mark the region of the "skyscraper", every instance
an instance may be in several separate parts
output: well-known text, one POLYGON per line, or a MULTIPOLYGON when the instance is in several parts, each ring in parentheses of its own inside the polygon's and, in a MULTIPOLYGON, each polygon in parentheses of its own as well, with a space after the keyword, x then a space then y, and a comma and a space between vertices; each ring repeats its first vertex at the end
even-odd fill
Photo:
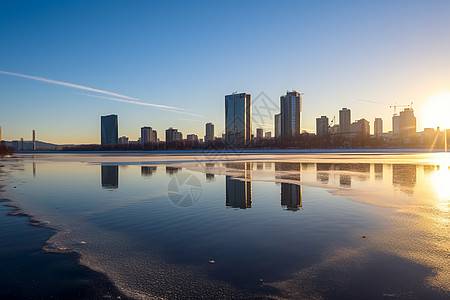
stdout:
POLYGON ((151 127, 145 126, 146 127, 141 127, 141 144, 145 144, 148 143, 153 142, 153 131, 151 127))
POLYGON ((412 108, 406 108, 401 112, 400 113, 400 136, 402 140, 412 139, 415 138, 416 134, 416 117, 414 116, 414 112, 412 108))
POLYGON ((328 117, 324 116, 319 117, 321 118, 316 118, 316 135, 321 137, 322 136, 326 136, 328 133, 329 120, 328 117))
POLYGON ((155 130, 152 131, 153 143, 157 143, 158 141, 157 135, 157 131, 155 130))
POLYGON ((380 118, 375 118, 374 127, 374 135, 377 137, 381 136, 383 132, 383 120, 380 118))
POLYGON ((32 130, 32 140, 33 144, 32 148, 33 146, 33 151, 36 151, 36 143, 35 134, 35 130, 32 130))
POLYGON ((165 131, 166 135, 166 142, 179 141, 183 140, 182 139, 182 133, 177 131, 179 130, 177 129, 175 129, 171 127, 165 131))
POLYGON ((111 145, 118 144, 118 119, 117 115, 113 114, 112 115, 102 116, 101 117, 101 145, 111 145))
POLYGON ((351 110, 346 108, 344 108, 339 111, 339 125, 340 133, 350 133, 351 115, 351 110))
POLYGON ((275 138, 280 138, 281 136, 281 113, 277 114, 276 114, 274 119, 275 123, 274 125, 275 131, 275 138))
POLYGON ((210 122, 208 123, 206 123, 206 127, 205 142, 209 142, 214 140, 214 124, 210 122))
POLYGON ((233 93, 232 95, 225 95, 225 121, 226 143, 230 146, 239 147, 243 147, 249 144, 251 141, 252 124, 251 119, 251 95, 244 93, 237 94, 233 93))
POLYGON ((302 101, 300 93, 294 90, 294 91, 285 93, 287 94, 280 97, 281 119, 281 138, 284 139, 290 138, 301 133, 301 121, 302 101))

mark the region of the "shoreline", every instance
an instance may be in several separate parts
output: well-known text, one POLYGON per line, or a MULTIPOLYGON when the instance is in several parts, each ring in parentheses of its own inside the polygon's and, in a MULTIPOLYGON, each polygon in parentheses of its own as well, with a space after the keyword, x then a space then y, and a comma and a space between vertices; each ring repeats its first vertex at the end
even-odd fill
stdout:
MULTIPOLYGON (((5 197, 4 194, 7 193, 8 183, 5 183, 0 186, 0 205, 6 208, 7 212, 6 214, 0 217, 25 217, 26 221, 21 223, 25 226, 30 226, 39 228, 41 230, 46 230, 50 232, 48 239, 41 241, 41 245, 39 249, 33 249, 41 255, 49 255, 47 254, 61 255, 68 258, 73 265, 69 268, 81 270, 82 278, 76 278, 79 280, 87 282, 85 291, 78 291, 84 299, 85 296, 89 299, 107 298, 114 299, 132 299, 119 289, 109 277, 105 274, 92 269, 80 263, 81 255, 74 250, 64 251, 54 250, 56 251, 50 251, 45 249, 48 244, 48 242, 54 235, 58 233, 58 229, 51 226, 46 222, 40 220, 30 213, 24 212, 20 206, 12 199, 5 197)), ((65 299, 80 299, 80 294, 74 295, 68 293, 61 295, 56 295, 55 298, 62 297, 65 299)), ((42 257, 34 258, 35 261, 42 257)), ((0 184, 3 180, 0 176, 0 184)), ((5 294, 5 298, 11 295, 5 294)), ((36 296, 40 298, 42 296, 36 296)))

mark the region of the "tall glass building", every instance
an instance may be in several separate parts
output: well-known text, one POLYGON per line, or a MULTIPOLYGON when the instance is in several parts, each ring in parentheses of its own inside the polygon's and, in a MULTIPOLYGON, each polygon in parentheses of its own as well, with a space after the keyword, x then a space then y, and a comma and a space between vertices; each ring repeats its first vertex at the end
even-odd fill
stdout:
POLYGON ((118 119, 117 115, 111 114, 113 115, 101 116, 101 145, 111 145, 118 144, 118 119))
POLYGON ((251 94, 241 93, 239 94, 225 95, 225 120, 226 142, 227 146, 238 147, 244 147, 251 142, 252 125, 251 120, 251 94))
POLYGON ((301 119, 302 103, 301 94, 294 90, 294 91, 285 93, 286 95, 280 97, 281 119, 281 135, 282 139, 290 138, 300 134, 301 132, 301 119))

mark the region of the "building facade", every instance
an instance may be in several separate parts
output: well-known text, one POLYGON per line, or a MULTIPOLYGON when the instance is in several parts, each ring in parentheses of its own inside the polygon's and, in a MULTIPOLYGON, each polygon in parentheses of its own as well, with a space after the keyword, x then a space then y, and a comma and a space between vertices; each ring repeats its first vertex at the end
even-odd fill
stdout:
POLYGON ((117 115, 111 114, 113 115, 101 116, 101 145, 113 145, 118 144, 118 119, 117 115))
POLYGON ((210 122, 208 123, 206 123, 205 130, 205 136, 204 140, 205 142, 209 142, 214 140, 214 124, 210 122))
POLYGON ((225 95, 225 121, 226 143, 228 146, 243 147, 251 143, 252 122, 251 119, 251 94, 241 93, 239 94, 225 95))
POLYGON ((281 138, 281 113, 275 115, 274 119, 275 125, 274 123, 275 134, 275 138, 281 138))
POLYGON ((177 129, 175 129, 171 127, 165 131, 166 135, 166 142, 179 141, 183 140, 182 139, 182 133, 177 131, 179 130, 177 129))
POLYGON ((339 112, 339 125, 340 133, 350 133, 351 117, 351 110, 346 108, 342 108, 339 112))
POLYGON ((374 134, 376 137, 380 137, 383 133, 383 120, 380 118, 375 118, 374 127, 374 134))
POLYGON ((293 92, 288 92, 284 95, 280 97, 281 121, 281 139, 288 139, 300 134, 301 132, 301 119, 302 103, 301 94, 296 91, 291 91, 293 92))
POLYGON ((258 139, 262 139, 263 137, 263 129, 261 128, 257 128, 256 132, 256 136, 258 139))
POLYGON ((410 140, 415 138, 416 136, 416 116, 415 118, 414 112, 412 108, 406 108, 401 112, 400 113, 400 136, 402 140, 410 140))
POLYGON ((322 137, 328 135, 328 131, 329 121, 328 117, 324 116, 319 117, 321 118, 316 118, 316 135, 320 137, 322 137))
POLYGON ((151 127, 145 126, 147 127, 141 127, 141 137, 140 141, 142 145, 143 144, 149 143, 154 141, 153 136, 153 130, 151 127))
POLYGON ((350 125, 350 133, 357 135, 355 136, 365 137, 369 137, 370 135, 370 122, 363 118, 354 122, 350 125))

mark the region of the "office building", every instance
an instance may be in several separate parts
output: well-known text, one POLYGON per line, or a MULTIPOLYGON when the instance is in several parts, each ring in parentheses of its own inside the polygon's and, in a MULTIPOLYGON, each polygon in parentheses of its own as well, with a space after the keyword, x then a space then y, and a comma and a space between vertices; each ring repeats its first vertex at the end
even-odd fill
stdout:
POLYGON ((112 114, 112 115, 101 116, 101 145, 113 145, 118 144, 118 119, 117 115, 112 114))
POLYGON ((256 131, 257 135, 255 136, 259 139, 262 139, 263 137, 263 130, 262 128, 258 128, 256 131))
POLYGON ((288 92, 287 91, 286 95, 280 97, 281 119, 281 139, 288 139, 300 134, 301 132, 301 119, 302 101, 300 93, 296 91, 288 92))
POLYGON ((322 137, 328 135, 328 131, 329 121, 328 117, 324 116, 319 117, 321 118, 316 118, 316 135, 322 137))
POLYGON ((376 137, 380 137, 383 133, 383 120, 380 118, 375 118, 374 127, 374 134, 376 137))
POLYGON ((237 147, 244 147, 251 142, 252 125, 251 116, 251 95, 244 93, 237 94, 233 93, 232 95, 225 95, 225 121, 226 143, 228 146, 237 147))
POLYGON ((165 131, 166 135, 166 142, 181 141, 182 139, 182 133, 177 131, 179 130, 177 129, 175 129, 171 127, 165 131))
POLYGON ((351 117, 351 113, 350 109, 344 108, 339 111, 339 127, 340 133, 350 133, 351 117))
POLYGON ((406 108, 401 112, 400 113, 400 136, 402 140, 410 140, 415 138, 416 136, 416 117, 414 116, 414 112, 412 108, 406 108))
POLYGON ((214 140, 214 124, 210 122, 205 124, 207 125, 206 126, 205 131, 206 131, 204 141, 206 142, 210 142, 214 140))
POLYGON ((281 113, 275 115, 274 119, 275 125, 274 123, 275 133, 275 138, 281 138, 281 113))
POLYGON ((152 135, 153 141, 151 142, 156 143, 158 142, 157 134, 157 131, 155 130, 152 131, 152 135))
POLYGON ((142 145, 143 144, 150 143, 154 141, 153 136, 153 131, 151 127, 145 126, 146 127, 141 127, 141 137, 140 141, 142 145))

